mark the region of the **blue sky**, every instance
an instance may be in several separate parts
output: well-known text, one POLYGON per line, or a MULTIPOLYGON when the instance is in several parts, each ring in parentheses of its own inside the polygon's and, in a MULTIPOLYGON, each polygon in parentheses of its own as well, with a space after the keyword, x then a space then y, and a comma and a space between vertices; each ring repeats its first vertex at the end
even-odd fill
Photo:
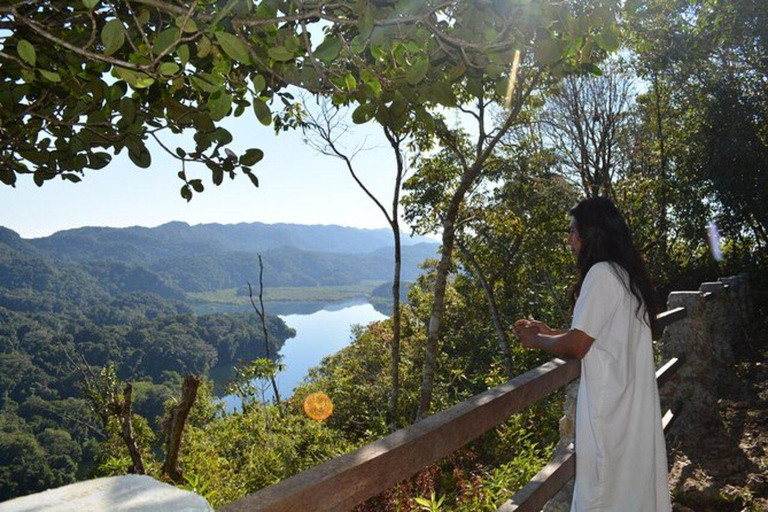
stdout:
MULTIPOLYGON (((355 184, 341 161, 321 155, 304 143, 301 132, 285 132, 276 137, 272 129, 260 125, 248 109, 243 116, 226 120, 223 125, 234 135, 232 150, 242 151, 250 147, 258 147, 265 151, 265 158, 253 168, 260 181, 260 187, 255 189, 244 174, 215 188, 206 168, 187 168, 188 178, 201 177, 206 187, 205 193, 197 194, 189 204, 179 196, 179 189, 183 182, 176 176, 181 164, 152 145, 153 162, 150 169, 138 169, 129 161, 126 150, 101 171, 87 171, 81 183, 75 184, 56 179, 38 188, 29 176, 20 176, 15 189, 0 184, 0 225, 13 229, 25 238, 46 236, 56 231, 84 226, 155 226, 171 221, 183 221, 191 224, 248 222, 318 224, 332 224, 364 228, 388 227, 382 214, 355 184)), ((375 122, 353 127, 349 146, 365 141, 372 150, 359 153, 354 162, 361 176, 385 204, 390 204, 394 172, 392 154, 375 122)), ((163 139, 172 149, 181 144, 192 148, 191 133, 175 139, 163 139)))

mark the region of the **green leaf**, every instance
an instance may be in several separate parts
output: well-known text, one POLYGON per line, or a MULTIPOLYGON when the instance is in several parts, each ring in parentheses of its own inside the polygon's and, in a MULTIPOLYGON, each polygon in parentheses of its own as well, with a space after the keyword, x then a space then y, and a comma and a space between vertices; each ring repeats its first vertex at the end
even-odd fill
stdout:
POLYGON ((292 60, 294 58, 294 54, 284 46, 277 46, 268 49, 268 55, 276 61, 283 62, 292 60))
POLYGON ((17 52, 23 61, 30 65, 34 67, 36 62, 36 52, 34 47, 31 43, 24 39, 20 39, 17 45, 17 52))
POLYGON ((182 67, 186 65, 189 62, 190 54, 189 46, 185 44, 179 46, 176 51, 177 54, 181 62, 182 67))
POLYGON ((363 52, 367 46, 369 39, 368 39, 359 35, 354 37, 350 45, 350 49, 356 54, 359 54, 363 52))
POLYGON ((123 97, 120 101, 118 109, 122 116, 128 124, 132 124, 135 118, 136 109, 136 105, 132 99, 128 97, 123 97))
POLYGON ((61 77, 59 73, 46 70, 42 69, 39 69, 40 74, 49 81, 52 82, 57 83, 61 81, 61 77))
POLYGON ((542 41, 535 49, 534 54, 536 59, 545 64, 553 64, 562 58, 565 48, 565 43, 552 39, 542 41))
POLYGON ((371 34, 373 30, 374 16, 369 4, 361 15, 358 21, 358 25, 359 37, 366 39, 370 39, 371 34))
POLYGON ((363 124, 367 122, 373 118, 376 112, 377 108, 376 103, 365 103, 360 105, 353 111, 352 115, 352 119, 355 124, 363 124))
POLYGON ((224 90, 220 90, 212 94, 207 102, 211 117, 214 121, 222 120, 228 113, 232 104, 232 96, 224 90))
POLYGON ((369 86, 374 94, 377 98, 380 94, 382 89, 381 83, 377 77, 367 70, 363 70, 361 74, 361 79, 363 83, 369 86))
POLYGON ((159 69, 161 74, 166 76, 170 76, 176 74, 181 68, 174 62, 166 62, 161 65, 159 69))
POLYGON ((204 36, 203 36, 197 44, 197 56, 200 58, 204 58, 211 52, 212 46, 210 39, 204 36))
POLYGON ((189 78, 190 82, 196 89, 211 93, 213 93, 221 89, 221 85, 213 82, 207 79, 207 77, 200 75, 202 76, 190 76, 189 78))
POLYGON ((602 76, 603 74, 599 67, 593 63, 585 63, 581 65, 582 69, 592 75, 597 76, 602 76))
POLYGON ((191 201, 192 197, 192 192, 189 186, 189 185, 186 184, 181 187, 180 192, 181 196, 188 202, 191 201))
POLYGON ((483 97, 484 91, 483 85, 481 81, 476 79, 468 79, 466 87, 467 91, 473 96, 477 98, 483 97))
POLYGON ((600 47, 610 52, 617 50, 620 46, 619 33, 619 27, 614 23, 605 26, 601 32, 594 38, 600 47))
POLYGON ((417 84, 425 78, 429 67, 429 60, 427 56, 423 56, 418 58, 408 70, 406 74, 406 81, 411 85, 417 84))
POLYGON ((431 93, 432 97, 431 99, 440 104, 447 107, 452 107, 456 106, 456 100, 450 83, 446 81, 440 81, 434 83, 431 88, 431 93))
POLYGON ((98 4, 100 0, 82 0, 83 5, 88 9, 91 10, 98 4))
POLYGON ((318 59, 326 63, 328 63, 337 57, 342 47, 341 40, 336 36, 329 36, 313 51, 313 55, 318 59))
POLYGON ((244 171, 244 173, 248 176, 252 183, 255 187, 259 187, 259 183, 258 179, 252 172, 248 171, 244 171))
POLYGON ((70 173, 64 173, 62 174, 61 175, 62 179, 64 179, 74 183, 78 183, 78 182, 82 181, 81 177, 76 174, 70 173))
POLYGON ((101 41, 105 48, 104 55, 112 55, 121 48, 125 41, 125 29, 120 19, 112 19, 105 25, 101 32, 101 41))
POLYGON ((189 181, 189 183, 195 191, 196 192, 200 193, 204 191, 204 186, 201 180, 199 179, 194 179, 189 181))
POLYGON ((254 149, 249 149, 240 157, 239 162, 240 165, 251 166, 255 164, 263 159, 264 155, 263 151, 257 148, 252 148, 254 149))
POLYGON ((155 83, 155 79, 151 77, 142 77, 137 80, 132 86, 136 89, 143 89, 148 88, 155 83))
POLYGON ((151 156, 148 150, 142 145, 139 153, 138 154, 133 151, 129 150, 129 157, 134 164, 141 168, 149 168, 151 164, 151 156))
POLYGON ((105 152, 96 152, 89 155, 89 162, 88 167, 95 170, 101 169, 107 166, 110 162, 112 158, 111 155, 105 152))
POLYGON ((219 31, 213 33, 224 53, 232 59, 244 64, 249 64, 250 62, 248 51, 245 45, 237 36, 227 32, 219 31))
POLYGON ((356 90, 357 88, 357 82, 354 76, 350 73, 349 73, 345 76, 344 81, 346 88, 350 91, 356 90))
POLYGON ((115 66, 112 70, 112 75, 128 83, 129 85, 134 86, 141 79, 146 76, 142 73, 121 67, 115 66))
POLYGON ((198 28, 193 18, 189 18, 185 15, 181 15, 176 18, 175 22, 176 26, 180 28, 183 32, 188 33, 193 33, 198 31, 198 28))
POLYGON ((261 93, 266 87, 266 83, 265 78, 261 75, 253 75, 251 78, 256 94, 261 93))
POLYGON ((159 55, 174 44, 179 39, 180 31, 176 28, 170 28, 163 31, 156 37, 152 50, 154 55, 159 55))
POLYGON ((223 181, 223 169, 218 166, 214 166, 212 164, 208 167, 211 168, 212 174, 212 180, 215 186, 220 186, 223 181))
POLYGON ((265 102, 258 98, 254 98, 253 103, 255 114, 257 118, 263 125, 268 126, 272 123, 272 113, 269 107, 265 102))
POLYGON ((8 166, 0 166, 0 181, 5 184, 11 186, 15 186, 16 179, 16 173, 8 166))

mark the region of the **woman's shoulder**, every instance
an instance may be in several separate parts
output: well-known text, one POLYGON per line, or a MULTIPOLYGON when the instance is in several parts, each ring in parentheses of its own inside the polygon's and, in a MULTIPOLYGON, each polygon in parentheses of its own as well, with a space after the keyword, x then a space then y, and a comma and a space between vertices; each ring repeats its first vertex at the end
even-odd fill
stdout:
POLYGON ((611 284, 624 284, 628 276, 626 270, 617 263, 610 261, 601 261, 592 265, 585 276, 585 281, 596 281, 611 284))

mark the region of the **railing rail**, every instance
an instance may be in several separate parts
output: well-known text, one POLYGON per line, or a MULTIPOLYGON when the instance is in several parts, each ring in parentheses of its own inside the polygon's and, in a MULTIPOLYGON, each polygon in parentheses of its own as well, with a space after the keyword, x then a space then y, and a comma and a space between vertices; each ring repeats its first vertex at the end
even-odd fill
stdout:
POLYGON ((418 472, 425 467, 440 460, 508 419, 510 415, 520 411, 578 377, 580 368, 578 361, 565 361, 555 359, 505 383, 473 397, 459 404, 382 438, 341 457, 334 459, 247 496, 222 508, 226 512, 250 511, 291 512, 306 509, 308 503, 313 504, 312 510, 321 511, 348 510, 418 472))
MULTIPOLYGON (((329 461, 256 492, 221 508, 223 512, 293 512, 306 509, 311 503, 311 510, 320 512, 348 510, 415 474, 423 468, 440 460, 502 423, 515 414, 579 377, 580 361, 554 360, 474 397, 340 457, 329 461)), ((508 502, 499 509, 505 512, 539 510, 575 473, 575 461, 572 449, 560 453, 508 502)), ((685 308, 677 308, 657 315, 657 321, 663 327, 686 317, 685 308)), ((660 385, 664 384, 683 362, 673 358, 656 373, 660 385)), ((664 418, 669 424, 675 415, 669 410, 664 418)))

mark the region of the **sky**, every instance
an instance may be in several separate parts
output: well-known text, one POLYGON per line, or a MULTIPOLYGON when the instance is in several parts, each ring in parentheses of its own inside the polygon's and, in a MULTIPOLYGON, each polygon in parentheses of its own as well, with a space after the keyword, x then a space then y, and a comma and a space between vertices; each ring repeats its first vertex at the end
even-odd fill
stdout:
MULTIPOLYGON (((332 224, 361 228, 388 228, 382 213, 356 185, 341 160, 321 155, 305 143, 301 131, 288 131, 276 136, 272 128, 262 126, 249 109, 239 118, 229 118, 221 124, 233 134, 234 140, 228 147, 239 153, 253 146, 264 150, 265 158, 252 168, 261 185, 256 189, 245 175, 238 175, 235 180, 226 179, 218 188, 212 184, 210 171, 203 167, 187 167, 187 179, 201 178, 207 189, 187 203, 178 192, 183 183, 177 176, 181 164, 156 146, 149 145, 153 162, 149 169, 136 168, 128 158, 126 149, 102 170, 87 170, 80 184, 54 179, 37 188, 30 176, 20 176, 14 189, 0 183, 0 225, 14 230, 24 238, 44 237, 58 231, 85 226, 156 226, 172 221, 182 221, 190 224, 213 223, 231 224, 245 222, 316 224, 332 224)), ((361 178, 386 206, 391 204, 394 173, 393 155, 377 124, 372 122, 353 127, 347 143, 350 149, 362 143, 368 150, 359 153, 353 161, 361 178)), ((193 147, 191 131, 181 136, 165 135, 165 145, 193 147)))

